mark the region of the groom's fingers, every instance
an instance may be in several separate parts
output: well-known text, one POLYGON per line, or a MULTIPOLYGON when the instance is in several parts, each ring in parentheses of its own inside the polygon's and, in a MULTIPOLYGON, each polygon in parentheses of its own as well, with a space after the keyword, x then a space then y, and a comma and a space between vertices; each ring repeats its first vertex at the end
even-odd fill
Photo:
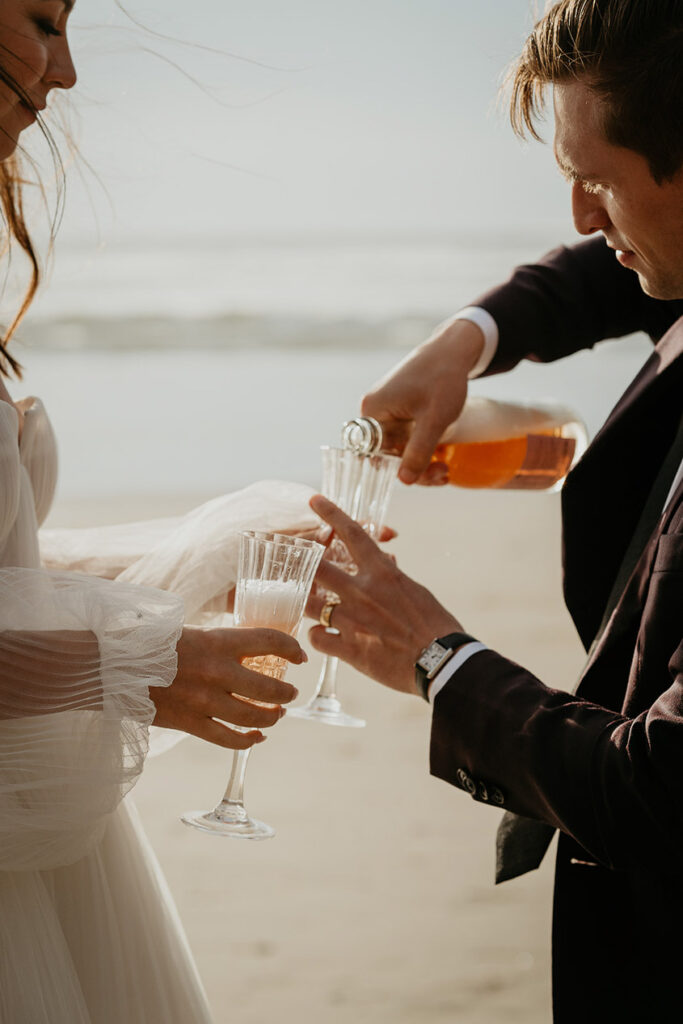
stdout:
POLYGON ((316 573, 315 584, 318 592, 338 594, 341 599, 355 589, 357 585, 355 576, 351 575, 332 562, 322 561, 316 573))
POLYGON ((352 556, 354 562, 361 566, 369 559, 380 553, 376 543, 372 540, 361 526, 348 516, 339 508, 321 494, 312 496, 309 503, 311 508, 333 529, 335 534, 347 547, 352 556))
POLYGON ((330 592, 325 589, 311 595, 307 604, 306 613, 309 618, 320 621, 320 616, 324 606, 330 603, 335 604, 331 616, 335 618, 335 622, 330 621, 331 628, 337 628, 337 620, 342 616, 341 606, 344 602, 339 599, 330 601, 330 592))
POLYGON ((347 632, 331 633, 321 625, 315 625, 310 628, 308 636, 311 645, 323 655, 336 657, 353 662, 354 641, 355 637, 352 631, 350 636, 347 632))

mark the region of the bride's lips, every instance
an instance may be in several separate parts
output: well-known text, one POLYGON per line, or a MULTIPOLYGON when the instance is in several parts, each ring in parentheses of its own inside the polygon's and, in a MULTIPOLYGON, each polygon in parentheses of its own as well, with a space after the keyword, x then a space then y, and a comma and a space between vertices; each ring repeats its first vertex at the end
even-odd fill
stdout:
POLYGON ((35 120, 40 113, 45 109, 46 103, 41 103, 29 104, 19 100, 19 106, 23 113, 30 118, 31 122, 35 120))
POLYGON ((32 122, 36 119, 36 109, 32 108, 27 104, 20 102, 18 105, 20 110, 22 114, 32 122))

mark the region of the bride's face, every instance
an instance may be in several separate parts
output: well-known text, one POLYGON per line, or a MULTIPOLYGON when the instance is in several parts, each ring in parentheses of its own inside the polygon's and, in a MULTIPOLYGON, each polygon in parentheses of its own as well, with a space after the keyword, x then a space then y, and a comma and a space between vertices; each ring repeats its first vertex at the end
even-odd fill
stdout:
POLYGON ((0 66, 23 95, 18 95, 10 85, 0 79, 0 162, 14 153, 21 132, 36 120, 36 112, 45 109, 48 93, 54 88, 69 89, 76 83, 76 73, 72 61, 66 34, 68 17, 73 6, 73 0, 0 0, 0 66))

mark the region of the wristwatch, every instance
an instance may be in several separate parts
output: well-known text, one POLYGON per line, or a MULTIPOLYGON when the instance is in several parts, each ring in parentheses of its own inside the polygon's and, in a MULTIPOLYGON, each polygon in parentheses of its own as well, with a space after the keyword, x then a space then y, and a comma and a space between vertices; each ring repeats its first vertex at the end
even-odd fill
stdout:
POLYGON ((450 659, 458 648, 469 642, 474 642, 475 638, 468 634, 461 632, 456 632, 433 640, 428 646, 424 648, 415 664, 416 682, 417 689, 424 699, 428 700, 428 685, 450 659))

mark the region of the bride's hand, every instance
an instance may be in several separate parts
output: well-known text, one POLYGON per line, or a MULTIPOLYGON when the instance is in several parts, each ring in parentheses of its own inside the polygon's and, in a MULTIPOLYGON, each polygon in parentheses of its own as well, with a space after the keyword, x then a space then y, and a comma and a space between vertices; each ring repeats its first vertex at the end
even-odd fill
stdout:
POLYGON ((259 730, 273 725, 286 713, 282 706, 296 698, 298 691, 291 684, 245 668, 241 663, 242 659, 262 655, 273 655, 295 664, 304 663, 307 657, 295 639, 276 630, 255 628, 203 630, 186 626, 177 645, 178 673, 169 687, 150 687, 150 697, 156 708, 154 725, 180 730, 223 747, 243 750, 267 738, 259 730), (225 721, 250 729, 246 734, 231 730, 225 721), (263 707, 251 701, 263 702, 273 707, 263 707))

